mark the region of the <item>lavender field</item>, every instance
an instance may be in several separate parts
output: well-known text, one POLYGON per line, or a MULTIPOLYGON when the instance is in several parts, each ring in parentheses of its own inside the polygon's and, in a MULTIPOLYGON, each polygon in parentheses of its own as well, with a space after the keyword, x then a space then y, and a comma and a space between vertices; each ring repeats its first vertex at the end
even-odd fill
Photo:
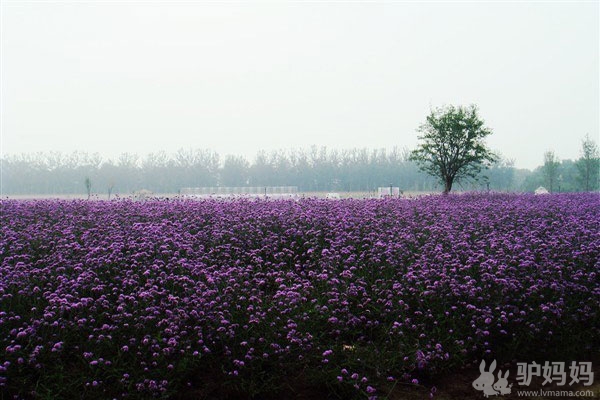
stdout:
POLYGON ((0 389, 7 398, 252 398, 292 398, 301 387, 318 387, 334 398, 386 397, 398 385, 427 385, 431 377, 459 371, 487 358, 502 361, 545 359, 571 360, 597 357, 600 340, 600 204, 598 194, 531 195, 497 194, 428 196, 414 200, 188 201, 89 201, 79 200, 1 201, 0 231, 0 389))

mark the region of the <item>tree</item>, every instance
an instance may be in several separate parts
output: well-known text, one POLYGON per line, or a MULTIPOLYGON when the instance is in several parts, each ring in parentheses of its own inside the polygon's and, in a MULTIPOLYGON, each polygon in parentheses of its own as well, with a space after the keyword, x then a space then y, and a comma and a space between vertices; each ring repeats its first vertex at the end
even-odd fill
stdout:
POLYGON ((542 168, 545 183, 551 193, 553 192, 554 186, 558 178, 558 175, 560 163, 558 159, 553 151, 547 151, 544 155, 544 164, 542 168))
POLYGON ((586 191, 594 190, 598 188, 600 167, 600 156, 597 144, 587 135, 582 142, 581 157, 578 159, 576 164, 580 181, 583 189, 586 191))
POLYGON ((478 115, 478 110, 476 106, 472 105, 468 107, 458 106, 447 106, 432 110, 425 123, 420 126, 418 130, 421 134, 419 146, 411 154, 410 159, 418 164, 421 170, 439 179, 444 187, 444 194, 449 193, 454 183, 464 179, 477 180, 481 170, 490 166, 498 157, 485 146, 484 139, 492 133, 490 129, 484 126, 484 122, 478 115))
POLYGON ((489 171, 489 180, 485 183, 488 183, 491 189, 497 191, 501 190, 506 191, 513 189, 514 185, 514 174, 515 170, 514 166, 515 162, 513 159, 508 159, 498 155, 498 160, 492 165, 489 171))
POLYGON ((220 172, 220 184, 223 186, 233 187, 240 186, 246 186, 248 183, 249 163, 244 157, 240 156, 228 155, 225 159, 223 166, 220 172))
POLYGON ((108 200, 110 200, 111 195, 115 185, 114 181, 111 180, 108 185, 108 200))
POLYGON ((89 177, 86 177, 84 182, 85 184, 86 189, 88 197, 88 201, 90 199, 91 195, 91 191, 92 185, 91 181, 89 177))

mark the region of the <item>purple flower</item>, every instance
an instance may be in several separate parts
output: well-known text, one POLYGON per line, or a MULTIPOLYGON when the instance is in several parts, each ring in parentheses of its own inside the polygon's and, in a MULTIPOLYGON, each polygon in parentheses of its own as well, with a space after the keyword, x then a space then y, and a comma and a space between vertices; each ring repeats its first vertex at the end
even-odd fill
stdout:
MULTIPOLYGON (((412 200, 345 200, 338 202, 310 199, 295 201, 54 201, 0 200, 0 303, 8 305, 0 311, 0 349, 5 349, 5 359, 0 362, 2 377, 14 377, 1 384, 28 381, 22 375, 26 365, 52 376, 64 361, 65 351, 81 355, 93 368, 82 368, 66 379, 105 387, 108 381, 116 397, 134 387, 142 397, 158 397, 177 392, 187 364, 192 368, 206 361, 217 371, 260 373, 266 365, 296 365, 329 374, 345 365, 338 376, 362 392, 368 382, 374 388, 385 380, 419 383, 407 374, 421 367, 423 375, 482 355, 496 357, 500 342, 532 334, 537 340, 521 341, 515 351, 543 357, 540 350, 556 346, 574 330, 583 332, 578 345, 591 346, 599 331, 587 329, 595 323, 599 307, 597 261, 600 257, 600 211, 596 194, 562 194, 543 197, 526 195, 485 193, 424 197, 412 200), (377 360, 381 373, 374 377, 363 354, 377 360), (339 348, 345 364, 334 365, 333 350, 339 348), (128 370, 130 378, 114 380, 128 370), (368 374, 370 381, 358 381, 368 374)), ((17 390, 34 391, 32 385, 17 390)))

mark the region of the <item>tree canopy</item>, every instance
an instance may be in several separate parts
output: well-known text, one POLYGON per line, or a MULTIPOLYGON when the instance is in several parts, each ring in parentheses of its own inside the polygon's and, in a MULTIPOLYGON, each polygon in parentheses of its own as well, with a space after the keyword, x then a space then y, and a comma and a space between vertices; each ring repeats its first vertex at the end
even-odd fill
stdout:
POLYGON ((477 180, 480 176, 481 171, 497 160, 497 156, 486 147, 484 139, 492 133, 491 129, 484 126, 484 122, 478 115, 478 110, 475 105, 454 107, 450 105, 432 110, 425 123, 418 128, 420 144, 411 154, 411 160, 416 161, 421 170, 439 179, 444 187, 444 193, 450 192, 454 183, 464 179, 477 180))
POLYGON ((579 179, 585 191, 594 190, 598 188, 599 181, 600 161, 600 153, 596 144, 587 134, 582 143, 581 157, 576 163, 579 174, 579 179))
POLYGON ((558 158, 553 151, 548 151, 544 153, 544 164, 542 168, 546 186, 547 186, 551 193, 554 192, 555 185, 559 177, 560 162, 558 158))

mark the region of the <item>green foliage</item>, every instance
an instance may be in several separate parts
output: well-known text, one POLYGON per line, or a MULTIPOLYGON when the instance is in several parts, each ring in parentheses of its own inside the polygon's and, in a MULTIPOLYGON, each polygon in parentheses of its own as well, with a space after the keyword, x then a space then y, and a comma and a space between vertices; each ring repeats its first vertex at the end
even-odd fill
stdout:
POLYGON ((481 174, 481 178, 479 180, 484 184, 483 187, 488 188, 493 191, 513 191, 516 189, 515 184, 515 173, 514 160, 505 158, 498 155, 498 159, 493 163, 489 169, 485 171, 485 175, 481 174))
POLYGON ((545 184, 550 192, 554 192, 557 182, 559 178, 560 162, 558 158, 553 151, 548 151, 544 153, 544 164, 542 168, 542 172, 544 177, 545 184))
POLYGON ((586 135, 582 142, 581 157, 578 159, 576 164, 578 172, 578 180, 582 189, 586 191, 597 190, 600 186, 600 153, 597 144, 586 135))
POLYGON ((245 158, 240 156, 228 155, 225 160, 220 175, 220 184, 223 186, 247 186, 249 177, 248 176, 249 163, 245 158))
POLYGON ((451 189, 454 182, 464 179, 477 180, 482 170, 496 161, 497 157, 484 145, 484 139, 492 133, 490 129, 484 126, 484 122, 478 115, 478 110, 476 106, 472 105, 468 107, 447 106, 432 110, 425 123, 419 127, 421 144, 411 154, 411 160, 416 161, 423 171, 439 179, 444 186, 444 193, 448 193, 451 189))
POLYGON ((128 195, 141 189, 147 189, 155 193, 177 193, 182 187, 246 186, 297 186, 301 192, 324 191, 339 191, 356 192, 373 191, 382 186, 387 186, 391 183, 406 191, 433 191, 438 189, 438 184, 432 177, 420 171, 415 163, 408 160, 409 150, 396 147, 389 149, 377 149, 357 148, 338 150, 314 146, 308 149, 280 150, 259 153, 251 163, 242 157, 220 157, 216 152, 200 149, 182 149, 174 153, 162 151, 149 154, 142 158, 134 154, 124 153, 116 160, 104 159, 80 152, 68 155, 49 153, 10 155, 0 158, 1 192, 9 195, 22 194, 81 194, 84 187, 81 177, 89 177, 95 187, 104 188, 114 194, 128 195))

